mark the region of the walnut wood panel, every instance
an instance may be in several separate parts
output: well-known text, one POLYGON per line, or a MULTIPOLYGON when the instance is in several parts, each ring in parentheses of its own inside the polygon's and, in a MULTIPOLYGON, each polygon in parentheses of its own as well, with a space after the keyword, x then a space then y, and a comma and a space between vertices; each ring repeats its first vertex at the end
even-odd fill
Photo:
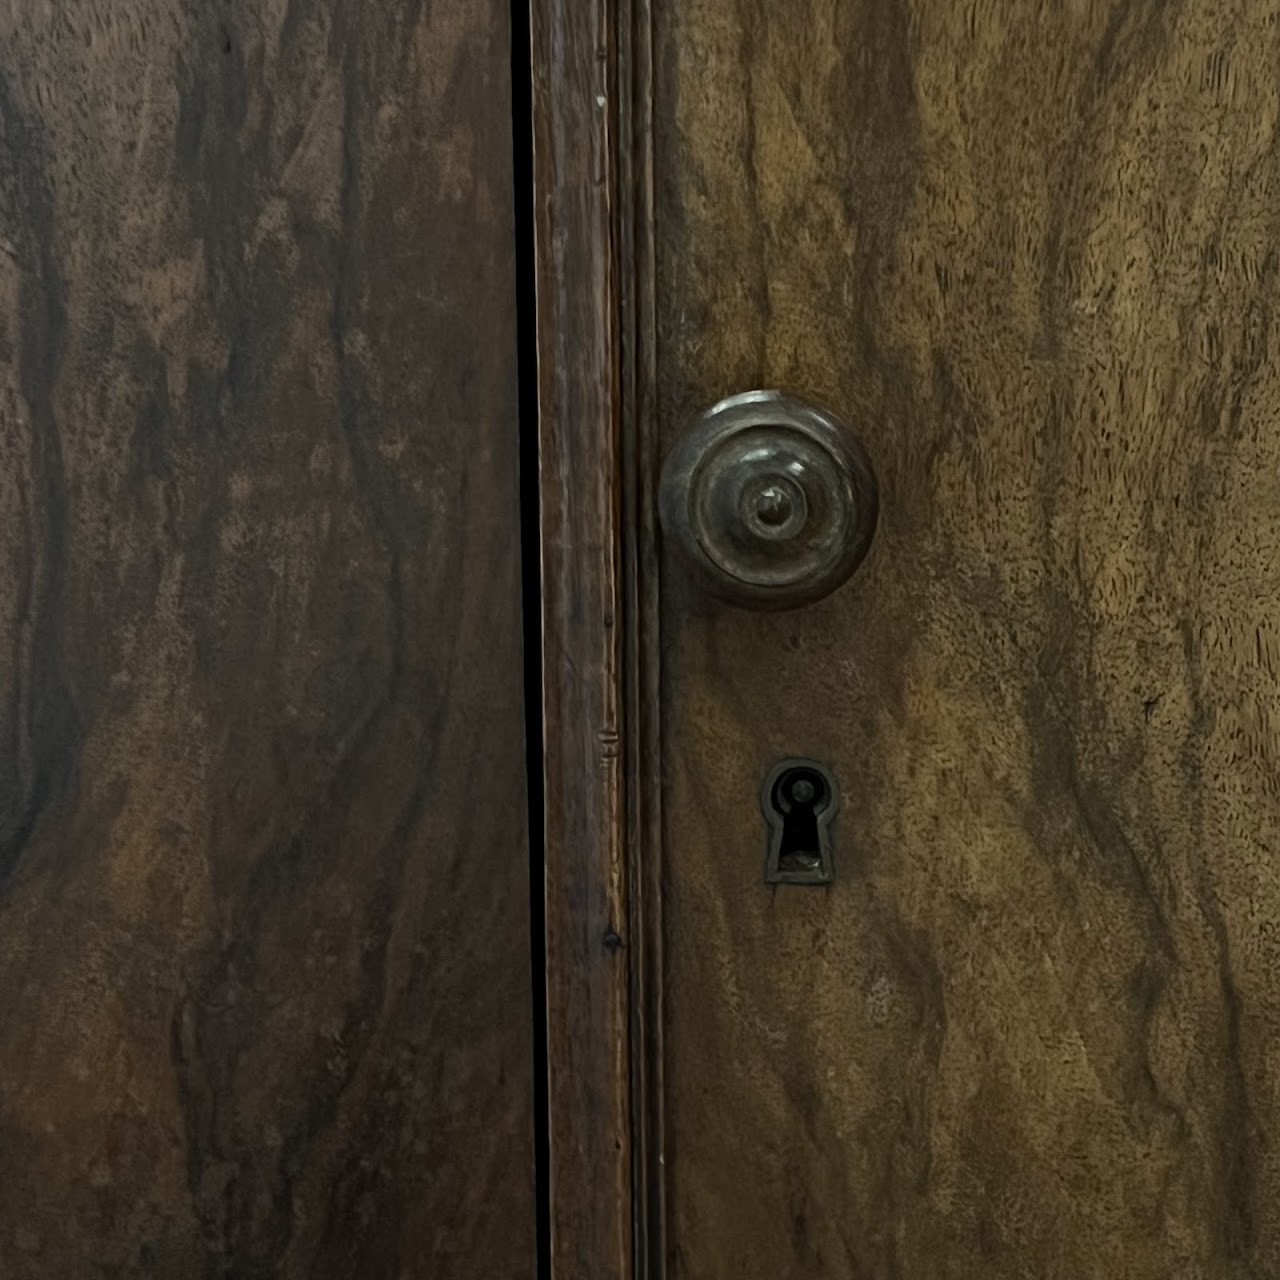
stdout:
POLYGON ((711 603, 668 561, 663 594, 667 1179, 671 1275, 681 1278, 1255 1277, 1280 1274, 1280 574, 1280 148, 1280 8, 1251 0, 1168 3, 695 0, 658 9, 655 151, 659 419, 668 445, 690 416, 726 393, 763 384, 802 393, 849 419, 874 458, 882 483, 881 525, 870 559, 849 587, 793 614, 757 615, 711 603), (829 762, 843 789, 832 889, 764 888, 758 786, 771 761, 795 753, 829 762))
POLYGON ((0 17, 0 905, 0 1272, 7 1278, 532 1276, 531 1026, 521 660, 508 12, 497 0, 291 0, 287 3, 62 0, 8 6, 0 17))

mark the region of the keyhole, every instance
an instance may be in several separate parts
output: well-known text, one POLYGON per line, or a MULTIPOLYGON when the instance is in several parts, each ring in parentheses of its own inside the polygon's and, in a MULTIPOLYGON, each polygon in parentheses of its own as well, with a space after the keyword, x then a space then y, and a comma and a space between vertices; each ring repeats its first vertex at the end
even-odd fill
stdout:
POLYGON ((823 766, 811 761, 784 761, 771 770, 764 793, 765 815, 770 825, 770 838, 765 881, 773 883, 829 883, 833 877, 829 825, 836 809, 837 793, 833 778, 823 766))

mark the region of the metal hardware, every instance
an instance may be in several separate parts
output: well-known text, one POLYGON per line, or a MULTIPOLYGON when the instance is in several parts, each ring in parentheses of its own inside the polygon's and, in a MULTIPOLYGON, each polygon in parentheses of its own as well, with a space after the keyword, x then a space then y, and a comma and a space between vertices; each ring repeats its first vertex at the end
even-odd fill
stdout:
POLYGON ((866 556, 875 530, 878 511, 878 487, 869 458, 857 441, 827 412, 777 391, 752 391, 725 399, 707 411, 675 446, 664 465, 660 489, 660 514, 664 531, 714 594, 739 605, 760 609, 789 608, 821 599, 846 581, 866 556))
POLYGON ((831 772, 819 762, 803 759, 787 759, 776 764, 769 772, 762 787, 761 804, 768 826, 768 844, 764 881, 771 884, 830 884, 834 878, 830 827, 839 807, 839 789, 831 772))

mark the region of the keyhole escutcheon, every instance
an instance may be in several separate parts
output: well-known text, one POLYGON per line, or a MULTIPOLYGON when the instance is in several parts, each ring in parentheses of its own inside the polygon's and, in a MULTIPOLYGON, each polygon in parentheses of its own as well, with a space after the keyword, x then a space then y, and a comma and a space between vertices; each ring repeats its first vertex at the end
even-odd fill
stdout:
POLYGON ((830 884, 834 878, 831 841, 831 824, 838 810, 839 792, 833 775, 827 767, 813 760, 794 758, 777 762, 766 776, 761 795, 762 808, 768 825, 768 840, 765 881, 772 884, 830 884))

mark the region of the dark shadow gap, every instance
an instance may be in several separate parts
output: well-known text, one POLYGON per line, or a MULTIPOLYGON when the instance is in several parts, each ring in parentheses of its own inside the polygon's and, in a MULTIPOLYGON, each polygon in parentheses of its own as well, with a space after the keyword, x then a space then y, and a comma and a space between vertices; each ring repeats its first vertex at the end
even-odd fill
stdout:
POLYGON ((551 1280, 548 1081, 547 1066, 547 1005, 545 965, 545 800, 542 699, 540 501, 538 455, 539 419, 532 109, 533 105, 531 26, 529 0, 511 0, 511 88, 515 229, 520 491, 525 722, 529 823, 529 897, 534 1041, 533 1045, 536 1271, 539 1280, 551 1280))

